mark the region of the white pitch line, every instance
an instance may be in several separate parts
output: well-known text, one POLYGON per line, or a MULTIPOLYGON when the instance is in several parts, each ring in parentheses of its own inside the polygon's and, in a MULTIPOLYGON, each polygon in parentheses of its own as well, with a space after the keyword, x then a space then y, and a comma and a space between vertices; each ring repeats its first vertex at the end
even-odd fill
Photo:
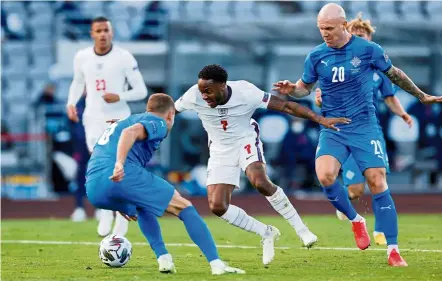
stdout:
MULTIPOLYGON (((97 246, 101 243, 97 242, 75 241, 53 241, 31 240, 2 240, 1 243, 4 244, 29 244, 52 245, 89 245, 97 246)), ((347 251, 361 251, 357 248, 335 247, 314 247, 309 249, 310 250, 324 250, 347 251)), ((218 248, 246 249, 260 249, 261 247, 256 246, 234 245, 217 245, 218 248)), ((420 252, 429 252, 442 253, 442 250, 430 249, 400 249, 401 251, 420 252)), ((197 245, 188 243, 169 243, 165 246, 176 247, 197 247, 197 245)), ((275 249, 304 249, 308 250, 304 247, 299 248, 291 246, 282 246, 278 247, 275 247, 275 249)), ((131 245, 144 246, 148 246, 148 243, 139 242, 135 242, 131 245)), ((373 248, 366 250, 370 251, 385 251, 385 249, 373 248)))

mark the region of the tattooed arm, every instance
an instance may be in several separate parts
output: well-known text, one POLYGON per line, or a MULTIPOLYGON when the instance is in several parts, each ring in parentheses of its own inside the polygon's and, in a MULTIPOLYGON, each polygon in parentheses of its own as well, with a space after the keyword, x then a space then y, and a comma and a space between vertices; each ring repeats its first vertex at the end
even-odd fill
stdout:
POLYGON ((349 124, 351 120, 346 118, 326 118, 322 116, 317 114, 308 108, 299 104, 295 102, 287 101, 272 95, 268 104, 267 108, 271 110, 282 112, 293 116, 298 117, 305 119, 309 119, 322 125, 326 127, 334 130, 339 131, 339 129, 333 125, 341 123, 344 124, 349 124))
POLYGON ((429 95, 425 93, 417 87, 411 79, 400 69, 394 66, 392 66, 385 74, 391 81, 405 91, 419 99, 422 103, 427 104, 433 103, 442 102, 442 97, 438 97, 429 95))

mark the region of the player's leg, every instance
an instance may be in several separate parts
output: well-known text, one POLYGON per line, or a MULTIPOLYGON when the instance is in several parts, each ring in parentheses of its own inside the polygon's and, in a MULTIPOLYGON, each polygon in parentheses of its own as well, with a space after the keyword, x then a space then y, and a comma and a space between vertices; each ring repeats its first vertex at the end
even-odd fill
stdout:
POLYGON ((304 246, 309 247, 313 246, 317 241, 317 236, 312 233, 303 222, 298 213, 286 195, 283 189, 271 182, 266 173, 265 164, 262 162, 257 161, 249 164, 246 169, 246 174, 252 184, 260 193, 264 195, 270 204, 294 229, 303 242, 304 246))
POLYGON ((342 163, 346 161, 349 155, 349 150, 345 144, 345 140, 341 139, 343 136, 339 137, 326 131, 321 133, 316 155, 316 172, 323 189, 323 191, 330 202, 336 209, 345 214, 348 219, 352 222, 352 228, 357 245, 362 251, 370 246, 370 238, 366 226, 365 219, 356 212, 349 199, 347 191, 342 187, 337 178, 342 163))
POLYGON ((213 238, 206 224, 197 211, 188 200, 183 198, 176 190, 172 198, 166 211, 178 217, 183 222, 190 237, 194 243, 198 246, 205 256, 210 265, 212 270, 212 274, 217 275, 228 273, 245 273, 243 270, 227 266, 220 258, 213 238))
POLYGON ((398 225, 397 214, 394 202, 389 191, 386 179, 386 165, 383 148, 379 138, 380 134, 379 129, 372 128, 366 131, 364 138, 360 138, 358 142, 351 146, 352 153, 361 170, 363 170, 368 185, 372 194, 372 203, 375 217, 384 233, 387 241, 389 260, 389 264, 393 266, 406 266, 406 263, 399 254, 398 243, 397 239, 398 235, 398 225))
MULTIPOLYGON (((363 195, 364 191, 365 183, 365 178, 359 168, 352 155, 351 154, 342 166, 342 175, 344 187, 347 191, 349 199, 352 201, 359 199, 363 195)), ((340 220, 346 220, 347 218, 343 213, 337 210, 337 215, 340 220)))
POLYGON ((139 167, 125 164, 125 178, 121 183, 124 185, 116 184, 117 188, 113 191, 115 196, 119 196, 123 198, 136 206, 139 213, 139 224, 150 243, 157 242, 158 245, 151 245, 159 248, 160 246, 164 247, 165 253, 160 254, 156 252, 161 272, 176 272, 171 256, 167 254, 162 240, 161 233, 156 217, 162 216, 165 211, 179 217, 183 222, 190 237, 199 247, 206 257, 212 268, 213 274, 221 274, 230 272, 239 273, 243 271, 227 267, 219 258, 215 243, 211 234, 206 224, 189 201, 180 196, 173 186, 161 178, 139 167), (127 184, 132 188, 126 188, 127 184))
MULTIPOLYGON (((239 154, 240 155, 239 162, 242 169, 246 174, 251 183, 260 193, 266 197, 272 207, 285 219, 289 222, 303 242, 306 247, 311 247, 317 240, 317 236, 310 232, 303 222, 295 209, 287 197, 283 189, 271 182, 267 175, 265 163, 266 165, 262 143, 259 137, 260 129, 258 123, 252 119, 250 125, 254 129, 255 135, 245 139, 241 142, 239 154)), ((267 239, 262 242, 273 243, 274 239, 271 240, 267 239)))

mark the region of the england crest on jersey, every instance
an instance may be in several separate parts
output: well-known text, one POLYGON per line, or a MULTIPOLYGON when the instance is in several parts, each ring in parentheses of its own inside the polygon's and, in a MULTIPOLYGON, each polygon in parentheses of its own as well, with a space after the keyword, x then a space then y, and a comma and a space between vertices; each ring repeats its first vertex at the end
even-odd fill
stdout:
POLYGON ((226 116, 228 113, 228 109, 226 108, 218 108, 218 112, 220 116, 226 116))

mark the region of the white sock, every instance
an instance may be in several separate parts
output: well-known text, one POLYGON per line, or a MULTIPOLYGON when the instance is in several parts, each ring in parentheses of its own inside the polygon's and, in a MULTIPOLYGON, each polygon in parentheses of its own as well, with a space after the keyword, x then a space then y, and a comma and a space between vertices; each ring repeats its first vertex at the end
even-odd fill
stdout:
POLYGON ((216 267, 216 268, 220 268, 225 266, 225 263, 219 259, 216 259, 209 262, 209 263, 211 267, 211 268, 216 267))
POLYGON ((358 214, 357 214, 355 218, 352 220, 350 221, 353 222, 359 222, 363 220, 363 217, 358 214))
POLYGON ((301 232, 307 228, 298 214, 296 210, 291 203, 282 189, 278 187, 276 192, 273 195, 266 197, 269 202, 272 206, 283 218, 287 220, 297 233, 301 232))
POLYGON ((250 216, 242 209, 234 205, 230 204, 225 214, 220 217, 225 220, 229 223, 250 232, 256 233, 262 237, 266 236, 267 225, 261 222, 250 216))
POLYGON ((398 245, 388 245, 387 248, 387 255, 389 256, 392 250, 395 249, 399 254, 399 250, 398 245))

